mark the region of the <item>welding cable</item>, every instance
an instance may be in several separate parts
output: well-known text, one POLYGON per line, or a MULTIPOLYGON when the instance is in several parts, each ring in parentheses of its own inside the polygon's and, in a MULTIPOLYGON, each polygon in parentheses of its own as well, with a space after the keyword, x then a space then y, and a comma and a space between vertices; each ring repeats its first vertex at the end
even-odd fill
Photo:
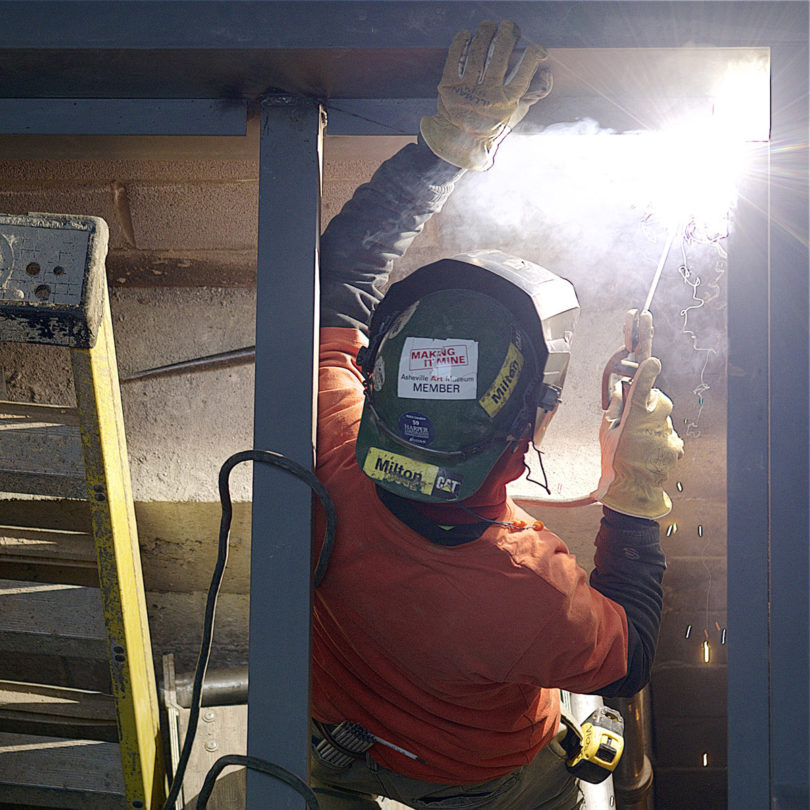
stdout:
MULTIPOLYGON (((318 586, 325 575, 334 544, 337 516, 334 505, 327 491, 312 471, 279 453, 260 450, 249 450, 233 454, 222 466, 219 473, 219 494, 221 505, 221 518, 218 545, 218 556, 207 596, 203 626, 203 633, 193 682, 191 703, 185 740, 167 799, 163 810, 173 810, 182 785, 198 723, 202 699, 202 690, 211 650, 217 598, 227 562, 230 530, 233 512, 229 484, 230 473, 236 465, 245 461, 261 462, 279 467, 301 479, 315 492, 322 504, 326 515, 326 526, 323 544, 314 575, 314 586, 318 586)), ((271 763, 262 763, 266 773, 277 775, 276 771, 285 770, 271 763)), ((291 778, 298 779, 294 774, 288 773, 291 778)))
POLYGON ((310 810, 320 810, 320 806, 316 796, 310 787, 297 775, 282 767, 255 757, 231 754, 219 758, 207 773, 197 799, 196 810, 204 810, 215 786, 217 777, 225 767, 233 765, 241 765, 272 776, 287 784, 303 796, 310 810))

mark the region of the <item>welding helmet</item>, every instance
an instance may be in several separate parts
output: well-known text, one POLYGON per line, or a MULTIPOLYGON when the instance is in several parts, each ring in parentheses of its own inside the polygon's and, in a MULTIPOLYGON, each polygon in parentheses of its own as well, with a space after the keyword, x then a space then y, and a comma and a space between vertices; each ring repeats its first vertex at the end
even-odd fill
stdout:
POLYGON ((382 488, 409 499, 430 502, 462 501, 477 492, 502 454, 530 436, 538 446, 559 401, 569 361, 571 339, 580 308, 572 283, 533 263, 496 251, 480 251, 428 264, 391 286, 371 317, 369 346, 361 349, 357 359, 365 381, 365 401, 356 446, 356 458, 362 470, 382 488))

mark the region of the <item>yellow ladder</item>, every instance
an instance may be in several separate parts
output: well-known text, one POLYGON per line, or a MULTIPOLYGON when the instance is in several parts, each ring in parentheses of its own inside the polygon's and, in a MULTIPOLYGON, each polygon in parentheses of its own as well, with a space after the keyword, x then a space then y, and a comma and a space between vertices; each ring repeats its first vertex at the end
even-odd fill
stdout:
MULTIPOLYGON (((69 347, 77 405, 74 417, 80 430, 89 525, 95 549, 98 583, 123 779, 126 808, 159 809, 167 794, 156 686, 130 478, 105 269, 108 235, 107 224, 99 218, 67 215, 36 215, 0 217, 0 342, 28 342, 69 347)), ((15 769, 13 738, 0 734, 0 795, 24 797, 23 787, 8 784, 19 775, 3 773, 3 761, 15 769)), ((30 570, 33 581, 54 582, 53 574, 37 573, 39 560, 27 557, 27 567, 20 562, 27 546, 20 544, 16 559, 7 569, 21 579, 20 570, 30 570)), ((64 807, 95 806, 81 802, 96 801, 102 807, 101 788, 97 800, 90 785, 66 795, 64 807)), ((8 469, 12 461, 0 455, 0 491, 25 491, 14 484, 21 477, 8 469)), ((7 605, 30 594, 28 589, 4 580, 7 605)), ((47 786, 38 785, 32 794, 41 801, 47 786)), ((65 561, 58 554, 49 563, 52 571, 65 561)), ((23 413, 19 403, 9 403, 5 411, 23 413)), ((30 633, 40 633, 44 653, 48 639, 33 625, 30 633)), ((5 531, 8 536, 25 534, 16 526, 5 531)), ((2 681, 11 692, 25 688, 2 681)), ((21 521, 4 519, 0 500, 0 524, 21 521)), ((74 543, 77 533, 61 533, 74 543)), ((121 802, 107 796, 112 805, 121 802)), ((26 725, 17 717, 17 727, 26 725)), ((0 554, 0 575, 4 571, 0 554)))

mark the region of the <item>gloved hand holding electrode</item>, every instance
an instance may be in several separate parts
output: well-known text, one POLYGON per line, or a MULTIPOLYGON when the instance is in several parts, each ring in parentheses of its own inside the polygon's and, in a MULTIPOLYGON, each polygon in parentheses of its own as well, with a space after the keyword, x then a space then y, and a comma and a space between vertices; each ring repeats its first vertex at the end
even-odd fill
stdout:
POLYGON ((591 496, 614 511, 639 518, 658 519, 671 512, 672 503, 664 488, 666 478, 683 454, 683 443, 673 427, 671 419, 672 401, 653 385, 661 370, 660 359, 651 356, 653 330, 652 315, 647 310, 639 314, 632 310, 628 313, 626 331, 635 327, 638 333, 633 338, 637 368, 631 382, 619 381, 613 387, 609 405, 604 414, 599 434, 602 457, 600 482, 591 496))
POLYGON ((504 21, 498 26, 494 21, 481 22, 475 36, 464 30, 456 35, 450 47, 438 90, 437 114, 421 120, 420 130, 423 138, 434 154, 451 164, 464 169, 485 170, 491 166, 499 143, 523 118, 533 104, 550 93, 552 85, 551 72, 538 67, 547 57, 546 49, 538 45, 531 45, 523 51, 517 63, 510 69, 510 61, 520 36, 520 29, 512 21, 504 21))

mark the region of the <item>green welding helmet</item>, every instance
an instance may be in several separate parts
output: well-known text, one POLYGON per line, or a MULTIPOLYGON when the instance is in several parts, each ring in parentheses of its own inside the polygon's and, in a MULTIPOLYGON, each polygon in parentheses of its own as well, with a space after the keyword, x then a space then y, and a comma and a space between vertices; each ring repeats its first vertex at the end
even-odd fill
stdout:
POLYGON ((365 474, 384 489, 413 500, 443 502, 464 500, 477 492, 502 454, 531 435, 537 445, 557 406, 570 355, 570 343, 579 308, 573 285, 542 267, 504 253, 481 251, 443 260, 421 268, 391 287, 372 315, 368 347, 360 351, 357 361, 364 375, 366 397, 356 447, 357 460, 365 474))

